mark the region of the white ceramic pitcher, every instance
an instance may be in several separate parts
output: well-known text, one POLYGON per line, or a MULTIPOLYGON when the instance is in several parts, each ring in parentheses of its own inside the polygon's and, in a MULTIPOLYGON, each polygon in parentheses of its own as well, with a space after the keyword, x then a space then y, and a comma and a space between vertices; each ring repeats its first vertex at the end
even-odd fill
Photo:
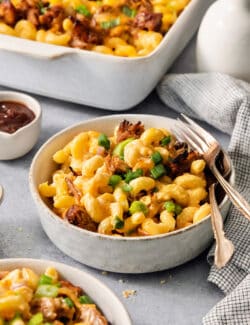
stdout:
POLYGON ((222 72, 250 82, 250 0, 218 0, 210 6, 205 15, 200 26, 197 38, 196 52, 197 62, 197 69, 201 72, 208 72, 213 71, 222 72))

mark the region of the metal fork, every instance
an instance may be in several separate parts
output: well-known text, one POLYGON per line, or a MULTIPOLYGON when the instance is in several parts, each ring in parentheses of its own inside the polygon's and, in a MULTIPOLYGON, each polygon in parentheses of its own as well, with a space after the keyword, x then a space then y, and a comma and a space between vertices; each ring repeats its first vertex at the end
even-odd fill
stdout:
POLYGON ((201 154, 202 154, 209 167, 213 174, 224 190, 232 202, 246 218, 250 221, 250 206, 246 200, 232 187, 220 173, 217 168, 216 163, 216 159, 221 150, 221 147, 217 140, 201 127, 191 119, 183 114, 181 114, 186 123, 179 119, 179 125, 174 125, 177 130, 177 135, 179 134, 187 143, 201 154))
POLYGON ((218 207, 215 195, 215 184, 212 184, 209 188, 209 199, 211 207, 211 221, 215 239, 216 243, 215 249, 214 262, 217 267, 220 268, 224 267, 229 261, 231 258, 234 252, 234 246, 232 242, 228 239, 225 236, 225 234, 223 228, 223 220, 220 212, 218 207))

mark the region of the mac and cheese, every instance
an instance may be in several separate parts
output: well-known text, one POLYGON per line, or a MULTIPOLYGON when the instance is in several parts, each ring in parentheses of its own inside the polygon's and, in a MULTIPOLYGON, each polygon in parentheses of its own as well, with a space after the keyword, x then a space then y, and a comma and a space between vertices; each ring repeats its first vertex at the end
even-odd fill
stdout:
POLYGON ((0 271, 0 324, 25 325, 36 325, 51 324, 58 325, 69 324, 108 325, 108 321, 98 309, 90 297, 80 288, 67 281, 60 279, 59 275, 56 269, 52 267, 48 267, 42 275, 38 275, 36 272, 29 268, 18 268, 11 271, 0 271))
POLYGON ((83 132, 74 137, 72 141, 53 155, 53 160, 60 166, 53 174, 50 183, 46 182, 39 185, 40 194, 49 201, 56 214, 68 222, 81 228, 109 235, 122 236, 132 236, 153 235, 165 233, 188 226, 199 221, 210 213, 210 206, 207 202, 207 182, 204 171, 206 166, 205 162, 199 154, 190 150, 186 144, 178 142, 172 134, 166 129, 152 128, 146 129, 140 122, 133 124, 127 121, 122 121, 111 136, 94 131, 83 132))
POLYGON ((127 57, 145 56, 154 50, 159 44, 171 26, 176 20, 178 16, 191 0, 104 0, 100 1, 82 0, 0 0, 0 33, 51 44, 66 46, 94 51, 101 53, 127 57))

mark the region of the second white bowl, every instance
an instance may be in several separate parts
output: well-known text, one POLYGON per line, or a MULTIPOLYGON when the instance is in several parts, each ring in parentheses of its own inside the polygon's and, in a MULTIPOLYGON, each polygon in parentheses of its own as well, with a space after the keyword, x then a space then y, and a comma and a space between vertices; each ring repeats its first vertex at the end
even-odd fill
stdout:
POLYGON ((59 273, 61 278, 65 279, 73 284, 73 285, 78 286, 81 288, 92 298, 108 320, 112 325, 132 325, 130 318, 126 310, 122 304, 113 292, 107 287, 98 280, 86 273, 76 268, 60 263, 52 261, 34 259, 20 258, 14 259, 4 259, 0 260, 0 270, 11 270, 24 267, 30 268, 39 274, 43 274, 47 267, 54 267, 59 273))

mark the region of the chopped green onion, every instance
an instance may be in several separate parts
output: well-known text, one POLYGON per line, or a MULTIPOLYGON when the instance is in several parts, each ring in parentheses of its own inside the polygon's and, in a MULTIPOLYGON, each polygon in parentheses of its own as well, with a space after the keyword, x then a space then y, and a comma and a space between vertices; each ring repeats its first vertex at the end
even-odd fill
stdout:
POLYGON ((43 314, 40 312, 38 313, 31 317, 31 318, 28 323, 28 325, 39 325, 43 323, 43 314))
POLYGON ((110 20, 110 21, 101 22, 101 27, 104 29, 109 29, 117 26, 120 25, 120 17, 118 17, 118 18, 110 20))
POLYGON ((165 202, 164 206, 167 211, 170 212, 175 212, 176 205, 175 204, 173 201, 168 201, 166 202, 165 202))
POLYGON ((126 183, 129 183, 130 181, 143 175, 143 170, 141 169, 136 169, 138 170, 134 171, 129 170, 125 175, 125 179, 124 179, 126 183))
POLYGON ((92 299, 88 296, 87 295, 83 295, 79 297, 79 302, 82 304, 92 304, 94 303, 92 299))
POLYGON ((125 192, 130 192, 132 190, 132 186, 129 185, 129 184, 125 184, 122 186, 122 190, 125 192))
POLYGON ((57 297, 58 293, 58 287, 55 285, 49 285, 43 284, 45 285, 39 285, 36 291, 35 296, 38 297, 57 297))
POLYGON ((157 151, 152 154, 151 159, 155 164, 160 164, 158 163, 162 162, 162 158, 161 154, 157 151))
MULTIPOLYGON (((38 9, 41 14, 45 14, 48 8, 48 6, 45 7, 42 1, 39 1, 37 4, 38 9)), ((1 0, 0 2, 1 4, 1 0)))
POLYGON ((44 7, 40 9, 41 14, 45 14, 47 10, 48 9, 44 7))
POLYGON ((135 17, 137 12, 136 11, 135 9, 130 8, 127 6, 123 6, 122 10, 123 14, 124 14, 129 17, 132 18, 134 18, 135 17))
POLYGON ((162 146, 164 146, 168 145, 171 141, 171 136, 170 135, 165 137, 160 141, 160 142, 162 146))
POLYGON ((155 166, 150 170, 152 178, 157 179, 165 174, 166 174, 166 170, 164 166, 161 164, 159 164, 155 166))
POLYGON ((66 303, 69 308, 75 307, 74 306, 74 302, 68 297, 67 297, 63 299, 65 303, 66 303))
POLYGON ((112 186, 114 188, 118 183, 119 185, 119 183, 122 179, 120 175, 115 175, 115 174, 110 177, 108 185, 112 186))
POLYGON ((178 215, 182 212, 182 207, 180 205, 176 204, 175 205, 175 214, 178 215))
POLYGON ((146 205, 143 202, 139 201, 133 201, 131 205, 130 206, 129 211, 132 215, 133 214, 137 212, 144 212, 142 213, 146 214, 148 213, 148 209, 146 205))
POLYGON ((53 279, 51 277, 44 274, 43 273, 40 277, 39 281, 39 285, 50 284, 54 283, 53 282, 53 279))
POLYGON ((127 144, 134 140, 133 138, 129 138, 117 144, 113 151, 113 155, 118 156, 119 156, 119 158, 123 160, 124 158, 124 150, 127 144))
POLYGON ((117 216, 115 216, 114 221, 114 229, 119 229, 123 228, 124 224, 124 221, 122 220, 117 216))
POLYGON ((103 146, 107 151, 110 147, 110 141, 106 135, 104 134, 100 134, 98 138, 98 145, 103 146))
POLYGON ((75 11, 87 17, 89 17, 91 14, 87 7, 84 5, 80 5, 78 6, 77 6, 75 10, 77 10, 75 11))
POLYGON ((152 193, 155 193, 159 191, 159 188, 158 187, 154 187, 152 190, 152 193))
POLYGON ((128 230, 125 234, 127 235, 125 236, 130 236, 132 234, 136 231, 136 228, 135 228, 128 230))

